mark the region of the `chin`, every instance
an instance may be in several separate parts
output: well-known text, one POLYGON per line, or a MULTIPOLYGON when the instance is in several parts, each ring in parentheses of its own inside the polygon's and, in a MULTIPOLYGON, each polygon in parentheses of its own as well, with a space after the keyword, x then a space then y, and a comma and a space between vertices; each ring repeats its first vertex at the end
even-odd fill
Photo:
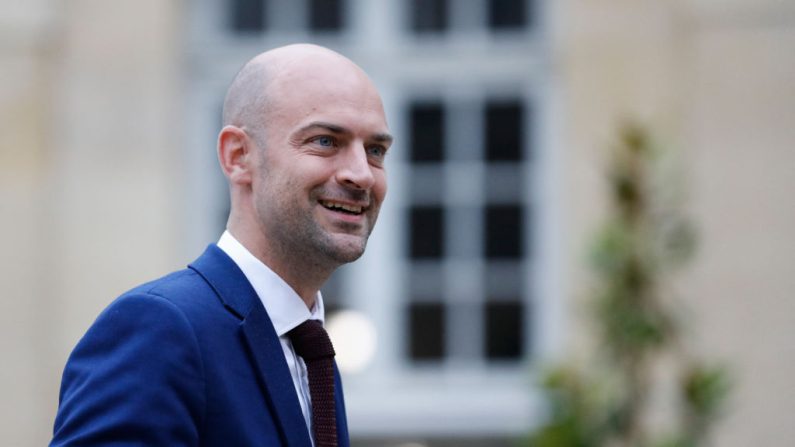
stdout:
POLYGON ((363 253, 363 251, 352 253, 354 252, 337 252, 334 257, 335 261, 336 261, 340 264, 345 264, 353 262, 359 259, 363 253))
POLYGON ((350 263, 360 258, 363 254, 366 247, 367 239, 358 237, 347 237, 346 240, 340 240, 332 242, 327 248, 326 252, 331 258, 340 263, 350 263))

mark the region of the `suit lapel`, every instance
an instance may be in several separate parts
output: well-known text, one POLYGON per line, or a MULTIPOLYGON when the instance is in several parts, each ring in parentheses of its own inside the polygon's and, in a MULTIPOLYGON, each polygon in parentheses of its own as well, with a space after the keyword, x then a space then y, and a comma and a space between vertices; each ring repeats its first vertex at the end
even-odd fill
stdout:
POLYGON ((202 256, 189 266, 203 276, 214 289, 226 308, 241 318, 240 329, 265 392, 265 398, 279 425, 286 445, 295 446, 310 446, 311 442, 289 370, 285 360, 281 344, 270 319, 258 296, 236 264, 220 249, 214 245, 210 245, 202 256))
POLYGON ((272 410, 277 416, 284 431, 286 444, 292 446, 311 445, 308 432, 289 370, 285 361, 281 344, 264 307, 261 305, 253 307, 247 318, 241 323, 241 328, 254 358, 257 369, 267 390, 268 403, 272 410))

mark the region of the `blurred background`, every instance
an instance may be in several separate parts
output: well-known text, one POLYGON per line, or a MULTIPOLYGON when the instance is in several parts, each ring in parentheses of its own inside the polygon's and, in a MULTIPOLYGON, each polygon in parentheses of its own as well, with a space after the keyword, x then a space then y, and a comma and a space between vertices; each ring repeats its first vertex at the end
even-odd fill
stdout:
POLYGON ((674 149, 682 172, 677 181, 699 234, 698 254, 676 284, 692 325, 686 340, 695 352, 726 362, 734 379, 732 393, 714 436, 714 446, 795 446, 795 147, 795 3, 787 0, 114 0, 5 0, 0 3, 0 341, 2 347, 0 437, 4 446, 46 445, 51 433, 62 369, 71 349, 99 312, 125 289, 186 265, 221 235, 228 207, 227 191, 214 155, 223 93, 243 62, 265 49, 293 42, 315 42, 346 54, 370 74, 382 93, 396 142, 387 164, 391 190, 363 260, 339 270, 324 290, 342 359, 351 432, 358 446, 502 446, 524 436, 543 419, 543 398, 536 384, 543 366, 588 350, 591 334, 581 312, 591 275, 584 261, 594 230, 606 213, 605 159, 619 123, 627 119, 642 121, 674 149))

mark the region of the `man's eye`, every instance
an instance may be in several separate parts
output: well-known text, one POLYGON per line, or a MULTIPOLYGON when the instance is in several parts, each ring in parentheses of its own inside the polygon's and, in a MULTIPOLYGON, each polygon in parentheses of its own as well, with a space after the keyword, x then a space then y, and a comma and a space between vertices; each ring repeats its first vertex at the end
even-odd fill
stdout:
POLYGON ((319 145, 325 147, 333 147, 335 143, 334 139, 332 137, 328 136, 319 136, 314 139, 315 142, 319 145))
POLYGON ((375 157, 378 158, 382 158, 385 156, 386 150, 383 146, 379 146, 378 145, 374 146, 371 146, 367 148, 367 152, 369 156, 375 157))

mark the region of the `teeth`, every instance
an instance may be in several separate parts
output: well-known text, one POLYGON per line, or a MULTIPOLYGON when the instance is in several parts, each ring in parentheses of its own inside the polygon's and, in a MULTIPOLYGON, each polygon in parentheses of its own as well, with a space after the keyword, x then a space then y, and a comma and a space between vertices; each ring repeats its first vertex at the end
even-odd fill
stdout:
POLYGON ((362 206, 349 205, 336 202, 328 201, 321 201, 321 203, 324 207, 332 209, 340 209, 349 212, 358 214, 362 212, 362 206))

